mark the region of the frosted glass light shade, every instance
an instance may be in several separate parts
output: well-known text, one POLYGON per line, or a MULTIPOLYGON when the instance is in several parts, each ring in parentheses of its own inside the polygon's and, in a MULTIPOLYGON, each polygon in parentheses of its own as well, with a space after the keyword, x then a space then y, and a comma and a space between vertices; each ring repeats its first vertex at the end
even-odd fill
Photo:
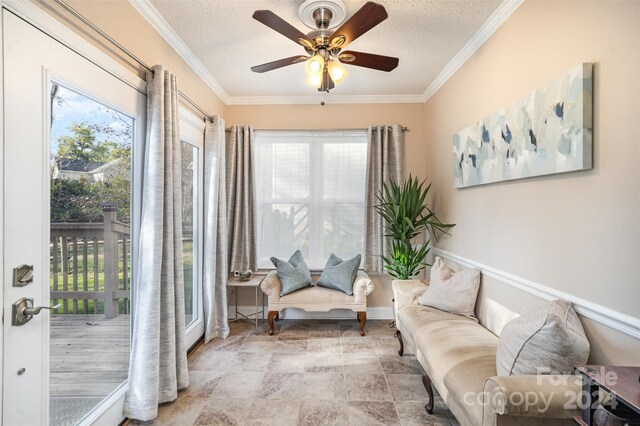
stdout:
POLYGON ((333 61, 328 64, 328 71, 333 81, 337 84, 344 80, 347 74, 347 72, 344 67, 338 61, 333 61))

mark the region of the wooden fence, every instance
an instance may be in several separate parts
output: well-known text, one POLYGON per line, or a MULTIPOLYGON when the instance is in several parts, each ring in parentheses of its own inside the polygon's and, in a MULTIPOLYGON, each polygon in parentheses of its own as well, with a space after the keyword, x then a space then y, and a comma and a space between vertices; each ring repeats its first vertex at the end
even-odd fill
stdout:
POLYGON ((120 312, 119 301, 124 300, 124 313, 129 313, 130 283, 129 259, 130 253, 130 225, 117 221, 117 214, 112 205, 103 207, 103 223, 51 223, 51 299, 54 304, 60 303, 63 305, 55 313, 96 314, 100 313, 100 302, 103 302, 105 319, 115 318, 120 312))

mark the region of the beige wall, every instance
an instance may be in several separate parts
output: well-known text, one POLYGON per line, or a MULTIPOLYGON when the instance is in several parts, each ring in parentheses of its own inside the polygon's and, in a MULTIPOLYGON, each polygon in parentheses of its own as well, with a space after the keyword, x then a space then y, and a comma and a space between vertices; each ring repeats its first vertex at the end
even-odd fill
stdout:
MULTIPOLYGON (((446 221, 458 223, 450 237, 441 240, 439 247, 458 255, 632 316, 640 317, 640 147, 636 129, 640 113, 640 2, 605 2, 537 1, 527 0, 425 106, 425 137, 428 144, 427 168, 434 181, 435 206, 446 221), (553 79, 582 62, 594 62, 594 170, 458 189, 453 188, 452 135, 553 79)), ((585 318, 581 318, 592 346, 590 362, 639 365, 639 341, 585 318)), ((490 319, 489 309, 503 309, 504 319, 498 324, 487 324, 498 332, 505 321, 543 302, 539 298, 484 276, 478 307, 480 319, 485 323, 490 319)))
MULTIPOLYGON (((161 64, 177 75, 180 90, 211 115, 217 114, 224 115, 226 106, 216 95, 149 23, 137 11, 128 0, 64 0, 71 6, 148 65, 161 64)), ((38 5, 108 54, 120 62, 127 65, 135 73, 143 78, 144 74, 136 63, 129 59, 94 32, 74 18, 67 14, 64 10, 51 0, 35 0, 38 5)))
POLYGON ((443 87, 425 106, 425 137, 428 144, 428 170, 434 181, 436 208, 447 221, 457 223, 452 237, 443 239, 439 245, 443 249, 535 282, 605 306, 629 315, 640 317, 640 147, 637 129, 640 112, 640 1, 619 2, 526 1, 443 87), (452 141, 453 134, 548 82, 582 62, 594 62, 594 170, 493 184, 457 190, 453 188, 452 141))
MULTIPOLYGON (((331 104, 331 98, 329 94, 325 99, 326 105, 290 105, 228 106, 225 119, 227 125, 240 124, 249 124, 258 129, 321 129, 364 128, 371 124, 399 124, 408 127, 409 131, 405 133, 406 155, 406 171, 421 178, 427 178, 425 164, 427 156, 427 146, 424 135, 424 104, 331 104)), ((392 298, 391 281, 384 276, 374 276, 375 289, 368 299, 368 307, 390 307, 392 298)), ((241 299, 240 304, 250 305, 250 296, 241 299)))

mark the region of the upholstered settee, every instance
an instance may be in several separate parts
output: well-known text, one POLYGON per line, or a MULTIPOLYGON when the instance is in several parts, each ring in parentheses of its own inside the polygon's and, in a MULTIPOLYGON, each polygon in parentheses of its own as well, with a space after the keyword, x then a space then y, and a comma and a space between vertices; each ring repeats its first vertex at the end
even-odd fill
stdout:
POLYGON ((340 291, 317 286, 308 287, 280 297, 281 289, 281 283, 276 271, 271 271, 261 283, 261 289, 268 297, 268 312, 269 334, 274 335, 274 320, 278 321, 280 311, 287 308, 296 308, 311 312, 327 312, 334 309, 347 309, 356 312, 359 323, 360 335, 365 336, 367 297, 374 289, 374 285, 368 275, 362 271, 358 271, 353 286, 353 296, 340 291))
POLYGON ((423 383, 429 395, 429 400, 426 407, 428 414, 433 412, 433 385, 461 425, 479 426, 496 425, 571 425, 573 416, 580 415, 576 403, 581 391, 580 379, 576 376, 544 375, 497 376, 496 355, 499 338, 473 319, 441 311, 434 308, 419 305, 418 301, 429 285, 417 280, 405 281, 393 281, 397 334, 400 344, 400 356, 405 352, 415 354, 426 373, 423 377, 423 383))

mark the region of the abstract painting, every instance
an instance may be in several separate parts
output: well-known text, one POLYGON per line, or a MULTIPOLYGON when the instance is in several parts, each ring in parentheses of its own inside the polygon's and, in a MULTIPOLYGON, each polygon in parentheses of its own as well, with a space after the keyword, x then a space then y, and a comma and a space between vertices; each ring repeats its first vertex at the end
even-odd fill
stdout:
POLYGON ((521 178, 592 169, 592 104, 593 94, 592 63, 583 63, 529 95, 498 111, 453 136, 453 161, 455 186, 459 188, 521 178))

